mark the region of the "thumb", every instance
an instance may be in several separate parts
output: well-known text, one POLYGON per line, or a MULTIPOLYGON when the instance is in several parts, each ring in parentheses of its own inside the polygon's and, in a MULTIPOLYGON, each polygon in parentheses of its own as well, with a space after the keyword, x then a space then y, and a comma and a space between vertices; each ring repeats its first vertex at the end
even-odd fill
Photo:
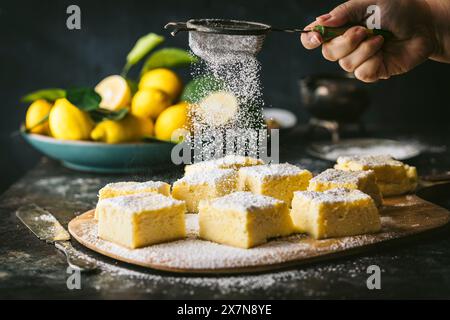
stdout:
POLYGON ((316 18, 316 21, 322 25, 330 27, 337 27, 352 23, 359 23, 363 21, 366 14, 367 8, 370 4, 374 2, 373 0, 350 0, 338 6, 328 13, 323 15, 316 18))

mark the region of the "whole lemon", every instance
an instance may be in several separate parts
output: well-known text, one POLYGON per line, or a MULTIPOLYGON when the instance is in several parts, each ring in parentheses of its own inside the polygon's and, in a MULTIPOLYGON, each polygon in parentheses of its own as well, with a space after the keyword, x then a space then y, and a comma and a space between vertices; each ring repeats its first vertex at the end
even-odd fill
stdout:
POLYGON ((153 88, 158 89, 166 93, 169 97, 171 101, 175 101, 179 96, 182 90, 183 86, 182 81, 176 73, 171 70, 164 68, 158 68, 147 72, 143 75, 140 81, 139 85, 139 89, 153 88))
POLYGON ((112 144, 117 143, 132 142, 142 140, 146 135, 151 136, 153 132, 153 123, 151 119, 140 118, 130 114, 120 121, 105 120, 97 124, 91 133, 91 138, 96 141, 100 141, 112 144))
POLYGON ((95 91, 100 95, 102 99, 100 105, 102 108, 114 111, 125 108, 129 105, 131 98, 131 91, 125 78, 121 76, 117 75, 113 75, 105 78, 95 87, 95 91))
POLYGON ((137 118, 139 122, 139 126, 141 133, 142 137, 150 137, 154 135, 154 123, 152 119, 151 118, 137 117, 135 118, 137 118))
POLYGON ((165 109, 170 105, 170 99, 167 94, 160 90, 152 88, 148 88, 146 89, 140 89, 134 96, 132 100, 131 109, 132 114, 138 117, 151 118, 155 118, 165 109))
POLYGON ((48 135, 49 133, 48 117, 52 106, 50 103, 43 99, 40 99, 33 102, 29 107, 26 113, 25 127, 32 133, 48 135))
POLYGON ((49 119, 49 125, 51 133, 54 138, 64 140, 85 140, 89 139, 91 130, 94 126, 94 123, 90 117, 89 114, 79 109, 68 101, 67 99, 58 99, 50 112, 49 119))
POLYGON ((171 140, 172 135, 177 129, 186 128, 188 124, 188 112, 189 106, 185 101, 170 107, 163 111, 157 119, 155 125, 155 135, 157 139, 164 140, 171 140))

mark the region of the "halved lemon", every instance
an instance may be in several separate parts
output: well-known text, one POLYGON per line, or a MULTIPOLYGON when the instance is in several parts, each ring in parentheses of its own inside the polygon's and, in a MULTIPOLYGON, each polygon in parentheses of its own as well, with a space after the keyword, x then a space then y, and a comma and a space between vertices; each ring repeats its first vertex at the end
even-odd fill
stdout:
POLYGON ((226 91, 219 91, 211 94, 199 102, 196 112, 206 124, 213 126, 220 126, 225 124, 237 116, 239 105, 238 100, 234 94, 226 91))
POLYGON ((127 82, 124 78, 118 75, 111 75, 102 80, 95 88, 95 90, 102 98, 100 105, 101 108, 107 109, 113 111, 128 107, 130 103, 131 97, 131 92, 127 82))

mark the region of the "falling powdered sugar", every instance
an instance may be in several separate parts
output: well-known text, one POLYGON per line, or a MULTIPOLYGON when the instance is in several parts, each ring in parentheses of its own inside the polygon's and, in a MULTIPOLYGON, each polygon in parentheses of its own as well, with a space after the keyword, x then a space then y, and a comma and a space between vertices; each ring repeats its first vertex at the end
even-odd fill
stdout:
MULTIPOLYGON (((199 32, 190 32, 189 44, 193 53, 199 56, 202 60, 194 66, 193 73, 194 79, 210 79, 217 85, 212 88, 208 86, 198 88, 200 92, 196 94, 204 98, 196 102, 199 106, 191 109, 192 133, 196 140, 191 140, 195 143, 201 143, 202 156, 195 157, 195 161, 216 158, 216 151, 226 146, 220 139, 225 136, 225 130, 229 132, 243 130, 264 128, 264 122, 262 114, 262 109, 264 105, 260 80, 260 64, 256 57, 262 43, 261 36, 252 36, 211 34, 199 32), (213 93, 218 93, 215 98, 210 98, 213 93)), ((235 146, 234 154, 244 155, 248 154, 248 146, 235 146)), ((229 138, 234 138, 230 133, 229 138)))

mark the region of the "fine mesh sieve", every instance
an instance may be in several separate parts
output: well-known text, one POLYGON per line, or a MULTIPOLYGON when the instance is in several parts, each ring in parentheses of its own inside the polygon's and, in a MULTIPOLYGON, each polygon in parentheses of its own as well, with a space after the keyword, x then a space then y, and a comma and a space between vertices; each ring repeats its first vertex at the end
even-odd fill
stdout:
POLYGON ((206 60, 216 59, 226 60, 237 59, 243 55, 250 55, 255 56, 262 48, 267 32, 272 28, 268 25, 254 22, 231 20, 217 19, 195 19, 182 23, 168 23, 165 28, 173 27, 172 36, 181 31, 189 31, 189 45, 194 54, 206 60))

